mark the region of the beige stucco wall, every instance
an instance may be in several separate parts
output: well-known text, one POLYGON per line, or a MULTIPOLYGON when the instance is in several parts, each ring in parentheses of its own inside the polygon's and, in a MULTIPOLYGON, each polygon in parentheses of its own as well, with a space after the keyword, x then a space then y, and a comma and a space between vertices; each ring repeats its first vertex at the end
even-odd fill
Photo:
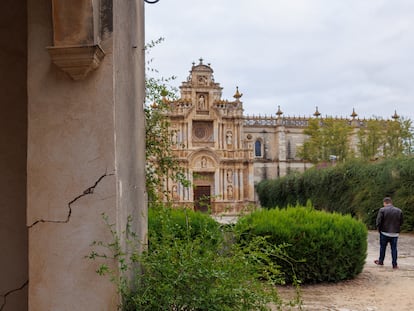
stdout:
POLYGON ((0 195, 1 199, 0 208, 0 309, 4 311, 22 311, 27 309, 27 232, 25 224, 26 215, 26 158, 27 112, 26 71, 26 8, 25 1, 3 0, 0 4, 0 12, 2 24, 8 27, 0 27, 0 74, 1 96, 0 131, 0 195))
POLYGON ((109 232, 102 219, 101 213, 105 213, 120 232, 125 229, 128 214, 138 214, 142 223, 134 226, 145 234, 145 209, 143 145, 144 141, 142 106, 143 90, 143 33, 141 29, 143 3, 134 1, 125 3, 114 2, 113 11, 114 32, 106 34, 101 44, 106 54, 99 68, 80 81, 73 81, 52 63, 46 47, 53 44, 52 20, 50 0, 29 0, 29 4, 28 113, 29 128, 28 135, 28 182, 27 223, 29 230, 29 310, 116 310, 119 298, 114 287, 107 278, 99 276, 95 273, 98 263, 84 258, 92 251, 90 244, 95 240, 110 240, 109 232))
POLYGON ((145 80, 145 72, 144 61, 145 55, 144 48, 145 44, 144 35, 144 1, 114 1, 114 88, 115 110, 115 150, 118 192, 118 204, 120 216, 120 230, 125 226, 124 222, 128 215, 132 215, 135 221, 132 228, 141 236, 146 238, 147 226, 147 221, 145 177, 145 117, 143 111, 145 80))

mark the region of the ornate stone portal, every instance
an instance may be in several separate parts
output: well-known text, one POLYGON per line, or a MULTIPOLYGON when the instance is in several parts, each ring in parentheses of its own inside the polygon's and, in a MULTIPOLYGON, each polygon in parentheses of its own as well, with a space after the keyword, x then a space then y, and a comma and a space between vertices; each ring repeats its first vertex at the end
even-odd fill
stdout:
POLYGON ((170 103, 172 108, 170 115, 172 138, 176 140, 173 144, 175 152, 185 168, 188 178, 192 183, 193 187, 187 189, 169 182, 166 186, 173 195, 173 199, 179 204, 191 205, 198 210, 207 210, 210 206, 214 213, 234 213, 249 203, 254 202, 254 190, 246 178, 253 165, 247 161, 248 151, 245 146, 242 135, 243 111, 239 97, 232 101, 221 101, 222 89, 214 80, 212 68, 201 60, 198 65, 193 64, 189 77, 181 86, 181 99, 170 103))

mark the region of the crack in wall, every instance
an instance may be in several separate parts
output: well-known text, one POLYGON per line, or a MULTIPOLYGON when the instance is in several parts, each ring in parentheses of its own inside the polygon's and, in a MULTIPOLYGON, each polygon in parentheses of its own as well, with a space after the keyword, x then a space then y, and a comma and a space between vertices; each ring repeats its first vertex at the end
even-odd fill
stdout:
POLYGON ((68 212, 67 216, 65 220, 55 220, 41 219, 37 220, 30 225, 29 224, 28 229, 30 229, 39 223, 68 223, 70 220, 72 213, 72 207, 71 205, 81 198, 87 195, 92 194, 93 194, 95 189, 102 180, 106 177, 116 175, 113 173, 109 174, 105 173, 97 179, 95 183, 82 192, 83 193, 77 196, 72 200, 68 203, 68 212))
POLYGON ((3 302, 0 306, 0 311, 2 311, 6 305, 7 301, 7 297, 12 294, 19 291, 23 290, 28 284, 28 280, 24 282, 23 285, 18 288, 10 290, 11 291, 6 292, 3 296, 3 302))

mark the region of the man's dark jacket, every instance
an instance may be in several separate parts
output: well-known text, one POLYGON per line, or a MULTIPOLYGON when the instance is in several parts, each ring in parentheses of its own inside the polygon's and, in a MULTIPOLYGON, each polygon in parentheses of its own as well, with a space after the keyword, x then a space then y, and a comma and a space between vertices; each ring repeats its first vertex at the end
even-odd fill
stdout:
POLYGON ((392 205, 388 205, 381 208, 378 213, 376 221, 376 225, 379 231, 389 233, 400 233, 400 228, 403 223, 403 216, 402 211, 398 208, 392 205))

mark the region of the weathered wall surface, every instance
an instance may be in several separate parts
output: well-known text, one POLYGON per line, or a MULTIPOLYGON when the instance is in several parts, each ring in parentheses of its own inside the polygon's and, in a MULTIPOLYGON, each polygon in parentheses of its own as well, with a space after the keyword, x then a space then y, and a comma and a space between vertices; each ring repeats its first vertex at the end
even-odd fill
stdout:
POLYGON ((0 26, 0 75, 1 97, 0 130, 0 196, 1 200, 0 207, 0 309, 4 311, 16 311, 27 310, 27 233, 25 220, 26 216, 26 152, 27 124, 26 53, 27 26, 26 21, 26 1, 4 0, 0 2, 1 23, 8 27, 0 26))
MULTIPOLYGON (((144 48, 145 44, 144 35, 144 1, 114 1, 114 74, 115 124, 116 168, 118 179, 119 203, 121 215, 120 219, 125 220, 130 214, 136 222, 132 224, 134 229, 140 236, 145 238, 147 230, 146 194, 145 181, 145 119, 143 111, 143 105, 145 98, 144 90, 145 86, 144 48)), ((126 226, 122 221, 118 223, 122 227, 126 226)))
POLYGON ((99 67, 83 80, 74 81, 52 64, 46 47, 53 45, 52 14, 49 0, 29 0, 29 29, 28 90, 29 97, 28 180, 29 272, 29 310, 116 310, 119 299, 113 284, 106 278, 98 276, 95 271, 99 263, 83 258, 91 252, 90 243, 97 240, 107 241, 111 238, 100 214, 105 213, 120 231, 125 230, 126 218, 131 213, 145 214, 144 174, 144 162, 142 157, 144 136, 138 121, 142 116, 142 101, 143 91, 137 67, 143 68, 143 57, 135 55, 131 45, 143 46, 143 39, 131 25, 138 24, 137 15, 141 8, 127 7, 123 4, 113 6, 114 33, 105 33, 101 44, 106 55, 99 67), (121 39, 117 37, 120 32, 126 32, 121 39), (128 47, 130 52, 121 52, 128 47))
POLYGON ((28 176, 28 217, 27 222, 29 229, 29 310, 115 310, 118 299, 112 284, 94 272, 96 268, 94 263, 83 258, 91 252, 90 243, 107 238, 106 229, 100 214, 105 213, 112 219, 116 220, 116 189, 114 143, 112 53, 108 53, 100 67, 84 80, 75 82, 53 65, 45 47, 52 45, 53 32, 52 27, 51 0, 30 0, 29 5, 29 29, 28 89, 29 99, 28 176))

